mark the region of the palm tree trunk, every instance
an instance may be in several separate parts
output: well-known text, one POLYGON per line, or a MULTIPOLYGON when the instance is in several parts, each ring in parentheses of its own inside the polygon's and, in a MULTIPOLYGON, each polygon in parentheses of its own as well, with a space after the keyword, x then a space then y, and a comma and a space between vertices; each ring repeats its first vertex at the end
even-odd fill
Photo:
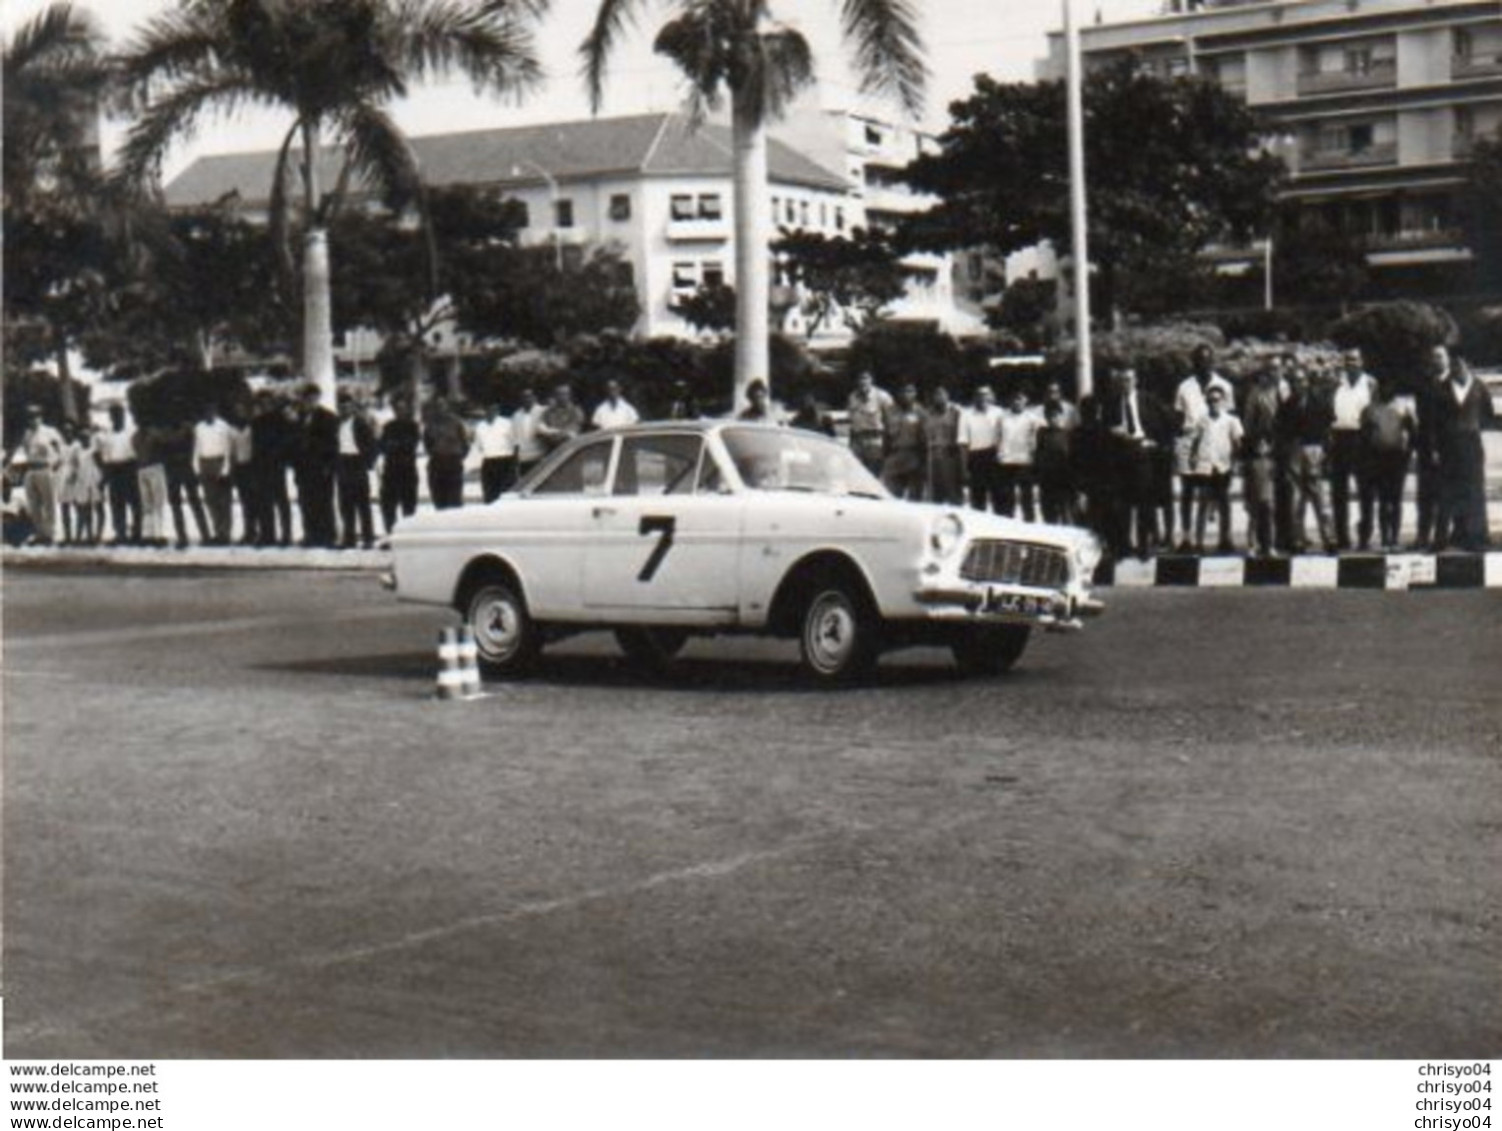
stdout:
POLYGON ((336 381, 332 344, 332 323, 328 234, 320 215, 316 162, 320 141, 317 121, 309 121, 304 124, 304 180, 306 228, 303 255, 303 359, 304 377, 318 386, 322 403, 329 408, 334 406, 336 381))
POLYGON ((732 91, 733 167, 736 281, 736 330, 734 380, 734 410, 738 410, 746 404, 746 389, 753 380, 769 383, 769 244, 771 221, 767 182, 766 129, 758 108, 745 106, 736 93, 732 91))

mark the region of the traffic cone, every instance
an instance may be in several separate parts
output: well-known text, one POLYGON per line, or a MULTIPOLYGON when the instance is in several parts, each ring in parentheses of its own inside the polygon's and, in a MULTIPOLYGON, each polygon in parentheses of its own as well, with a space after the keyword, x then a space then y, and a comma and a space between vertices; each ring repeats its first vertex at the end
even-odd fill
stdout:
POLYGON ((480 681, 477 663, 477 651, 471 630, 466 628, 445 628, 440 630, 438 647, 439 669, 437 676, 436 698, 442 701, 474 699, 480 695, 480 681))

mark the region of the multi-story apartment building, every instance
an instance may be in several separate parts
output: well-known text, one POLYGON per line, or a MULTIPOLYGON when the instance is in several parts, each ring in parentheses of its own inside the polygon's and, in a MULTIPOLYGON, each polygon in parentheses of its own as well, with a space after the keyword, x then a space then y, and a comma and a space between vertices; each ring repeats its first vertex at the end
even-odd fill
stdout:
MULTIPOLYGON (((1163 75, 1197 74, 1212 77, 1266 117, 1292 177, 1284 195, 1363 243, 1371 266, 1420 275, 1438 265, 1463 263, 1470 258, 1460 226, 1459 192, 1470 147, 1478 137, 1502 135, 1502 7, 1497 0, 1224 0, 1201 3, 1175 3, 1160 17, 1081 28, 1081 45, 1088 69, 1129 55, 1163 75)), ((1039 76, 1062 77, 1065 67, 1062 36, 1055 34, 1039 76)))
MULTIPOLYGON (((704 283, 735 283, 730 136, 727 127, 708 122, 694 128, 681 113, 650 114, 417 137, 411 142, 428 185, 472 184, 496 187, 525 207, 527 219, 521 242, 555 244, 563 255, 578 255, 591 246, 612 246, 629 262, 643 310, 634 332, 643 336, 693 334, 692 329, 672 308, 704 283)), ((769 193, 776 227, 837 235, 868 223, 865 203, 842 168, 833 169, 775 136, 768 143, 769 193)), ((165 187, 170 207, 188 207, 216 201, 233 192, 247 215, 266 213, 275 153, 255 152, 201 157, 165 187)), ((377 335, 346 334, 337 351, 345 364, 371 358, 381 343, 377 335)), ((451 328, 441 327, 432 346, 438 355, 462 352, 469 344, 451 328)), ((328 167, 324 183, 333 183, 340 155, 331 149, 324 157, 328 167)))

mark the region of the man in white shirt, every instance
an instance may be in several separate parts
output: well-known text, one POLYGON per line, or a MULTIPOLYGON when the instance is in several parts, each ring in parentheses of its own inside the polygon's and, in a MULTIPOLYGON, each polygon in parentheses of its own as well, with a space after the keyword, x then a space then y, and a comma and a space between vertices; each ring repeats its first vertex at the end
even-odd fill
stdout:
POLYGON ((1375 380, 1364 371, 1362 351, 1358 348, 1349 348, 1342 354, 1343 373, 1334 391, 1332 404, 1334 416, 1331 428, 1328 463, 1331 486, 1331 497, 1337 549, 1346 550, 1351 548, 1349 516, 1352 480, 1354 480, 1359 503, 1358 540, 1361 549, 1368 549, 1373 532, 1374 496, 1366 472, 1362 448, 1361 429, 1362 414, 1372 402, 1375 380))
POLYGON ((862 371, 857 378, 857 386, 850 396, 847 405, 849 416, 850 446, 854 454, 874 474, 879 475, 885 458, 886 416, 894 403, 890 394, 875 385, 871 371, 862 371))
POLYGON ((958 437, 966 459, 971 506, 981 510, 1000 510, 996 486, 997 448, 1002 410, 996 403, 993 388, 983 384, 976 392, 974 407, 961 415, 958 437))
POLYGON ((141 539, 141 515, 134 427, 127 424, 125 409, 121 404, 112 404, 109 409, 111 427, 100 434, 99 449, 104 481, 108 497, 116 545, 137 544, 141 539))
POLYGON ((517 447, 517 469, 518 477, 526 476, 546 453, 546 447, 537 433, 537 428, 545 408, 538 400, 533 389, 527 388, 521 391, 521 403, 512 416, 513 434, 517 447))
POLYGON ((485 418, 475 428, 475 445, 481 458, 480 473, 483 500, 487 503, 492 502, 512 486, 516 479, 517 449, 513 421, 502 414, 500 405, 492 403, 485 418))
POLYGON ((623 397, 619 381, 612 379, 606 382, 604 399, 595 408, 591 421, 593 428, 597 430, 634 424, 638 422, 639 416, 634 407, 623 397))
POLYGON ((195 425, 193 433, 193 470, 201 485, 212 532, 210 543, 221 546, 230 544, 232 529, 232 432, 230 426, 220 417, 217 407, 211 403, 204 410, 201 420, 195 425))
MULTIPOLYGON (((1182 540, 1178 549, 1185 554, 1192 551, 1189 541, 1195 498, 1203 493, 1203 477, 1196 472, 1193 447, 1201 424, 1208 415, 1207 394, 1211 388, 1220 388, 1228 404, 1234 403, 1234 390, 1230 382, 1214 371, 1214 350, 1207 344, 1202 343, 1194 348, 1191 357, 1192 373, 1179 384, 1175 394, 1174 411, 1178 416, 1177 433, 1174 444, 1174 471, 1180 478, 1179 514, 1182 540)), ((1169 529, 1163 532, 1164 544, 1171 544, 1173 531, 1169 529)))
POLYGON ((46 422, 40 405, 28 406, 28 427, 22 441, 26 462, 24 488, 27 510, 35 530, 34 541, 47 546, 55 540, 57 510, 56 475, 63 459, 63 442, 61 434, 46 422))
POLYGON ((997 453, 997 487, 1001 514, 1011 517, 1020 505, 1025 521, 1036 521, 1033 467, 1037 433, 1045 422, 1028 404, 1026 393, 1019 388, 1012 394, 1009 404, 999 417, 997 453))

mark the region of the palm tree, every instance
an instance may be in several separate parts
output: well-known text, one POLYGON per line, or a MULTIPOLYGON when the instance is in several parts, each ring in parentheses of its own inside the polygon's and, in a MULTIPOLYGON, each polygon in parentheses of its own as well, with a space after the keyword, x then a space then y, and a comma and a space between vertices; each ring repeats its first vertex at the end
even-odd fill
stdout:
MULTIPOLYGON (((766 125, 778 118, 796 95, 815 81, 811 49, 801 33, 774 20, 768 0, 672 0, 673 17, 657 32, 654 49, 672 60, 690 81, 689 110, 695 122, 720 107, 728 90, 732 132, 737 311, 735 369, 735 404, 741 404, 752 379, 769 380, 768 333, 770 202, 767 193, 766 125)), ((895 95, 909 115, 920 112, 927 74, 914 6, 909 0, 839 0, 842 32, 853 53, 863 92, 895 95)), ((601 0, 593 28, 580 48, 585 79, 595 111, 601 107, 606 62, 620 34, 636 17, 647 0, 601 0)))
POLYGON ((459 72, 477 89, 518 98, 542 79, 532 32, 549 0, 215 0, 179 0, 178 8, 147 23, 122 62, 124 89, 142 109, 121 151, 121 173, 140 182, 156 176, 169 145, 190 134, 205 112, 233 113, 243 107, 265 107, 291 112, 293 119, 278 152, 270 197, 271 224, 285 247, 290 194, 299 189, 302 234, 303 369, 331 404, 334 390, 327 226, 353 183, 380 192, 394 209, 421 204, 421 187, 415 155, 388 112, 389 104, 406 95, 410 84, 459 72), (342 163, 327 193, 319 180, 325 141, 335 144, 342 163), (298 146, 296 187, 291 185, 294 146, 298 146))

